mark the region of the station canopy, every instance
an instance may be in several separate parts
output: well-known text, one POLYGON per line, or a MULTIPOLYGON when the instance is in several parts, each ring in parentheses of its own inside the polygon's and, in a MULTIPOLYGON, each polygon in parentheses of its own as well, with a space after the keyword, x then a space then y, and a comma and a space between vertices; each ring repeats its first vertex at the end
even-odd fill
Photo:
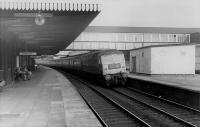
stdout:
POLYGON ((0 0, 0 26, 1 24, 0 32, 0 36, 3 36, 6 40, 13 36, 17 38, 16 41, 20 41, 21 43, 25 43, 26 47, 26 51, 36 52, 39 54, 54 54, 61 50, 65 49, 69 45, 88 25, 99 13, 101 10, 100 5, 101 7, 101 0, 0 0))

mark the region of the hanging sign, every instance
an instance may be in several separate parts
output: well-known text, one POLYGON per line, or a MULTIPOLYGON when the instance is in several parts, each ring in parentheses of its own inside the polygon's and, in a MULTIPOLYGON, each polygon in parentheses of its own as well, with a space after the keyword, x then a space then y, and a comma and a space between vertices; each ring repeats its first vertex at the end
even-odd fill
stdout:
POLYGON ((33 56, 38 54, 35 52, 20 52, 19 55, 27 55, 30 56, 28 55, 33 56))

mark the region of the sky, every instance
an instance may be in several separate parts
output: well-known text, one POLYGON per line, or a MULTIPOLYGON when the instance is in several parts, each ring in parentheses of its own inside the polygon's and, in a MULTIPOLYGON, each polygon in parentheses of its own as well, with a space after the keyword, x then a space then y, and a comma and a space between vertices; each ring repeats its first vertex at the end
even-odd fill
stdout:
POLYGON ((94 19, 90 26, 119 26, 140 27, 165 27, 196 28, 200 28, 200 0, 102 0, 102 10, 98 16, 94 19))

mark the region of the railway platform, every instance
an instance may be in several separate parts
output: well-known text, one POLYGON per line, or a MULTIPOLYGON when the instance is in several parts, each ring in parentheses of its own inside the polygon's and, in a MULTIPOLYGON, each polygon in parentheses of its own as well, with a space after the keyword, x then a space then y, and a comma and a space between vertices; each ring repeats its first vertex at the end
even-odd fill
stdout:
POLYGON ((0 127, 85 127, 100 127, 101 125, 96 117, 81 97, 74 87, 65 76, 55 70, 45 67, 41 67, 37 71, 33 72, 32 79, 27 81, 18 81, 12 86, 5 88, 0 93, 0 127))
POLYGON ((130 73, 128 76, 128 84, 139 90, 164 98, 171 100, 175 102, 183 104, 189 106, 194 107, 199 109, 200 103, 200 84, 199 86, 200 80, 200 75, 196 74, 197 75, 164 75, 166 76, 158 75, 150 75, 134 74, 130 73))
POLYGON ((200 76, 199 74, 193 75, 185 75, 187 76, 182 75, 178 76, 180 75, 175 75, 169 76, 171 75, 167 75, 161 76, 163 75, 152 76, 148 75, 134 74, 129 74, 128 78, 139 79, 144 80, 150 82, 157 83, 170 86, 184 89, 196 92, 199 92, 200 94, 200 84, 199 86, 200 80, 200 76))

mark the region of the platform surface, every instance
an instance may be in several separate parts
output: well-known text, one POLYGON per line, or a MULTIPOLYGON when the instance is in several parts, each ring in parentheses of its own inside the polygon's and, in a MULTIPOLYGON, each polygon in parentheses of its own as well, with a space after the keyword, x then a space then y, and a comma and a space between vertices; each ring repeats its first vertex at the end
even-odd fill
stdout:
POLYGON ((40 69, 33 73, 31 80, 27 81, 18 81, 13 87, 5 88, 0 94, 0 127, 85 127, 100 127, 101 125, 95 116, 82 99, 79 94, 70 82, 60 73, 52 69, 45 67, 40 67, 40 69))
POLYGON ((200 92, 200 75, 196 74, 197 75, 184 75, 186 76, 182 75, 150 75, 134 74, 131 73, 127 76, 130 78, 140 79, 142 80, 158 83, 167 85, 171 86, 185 89, 197 92, 200 92))

